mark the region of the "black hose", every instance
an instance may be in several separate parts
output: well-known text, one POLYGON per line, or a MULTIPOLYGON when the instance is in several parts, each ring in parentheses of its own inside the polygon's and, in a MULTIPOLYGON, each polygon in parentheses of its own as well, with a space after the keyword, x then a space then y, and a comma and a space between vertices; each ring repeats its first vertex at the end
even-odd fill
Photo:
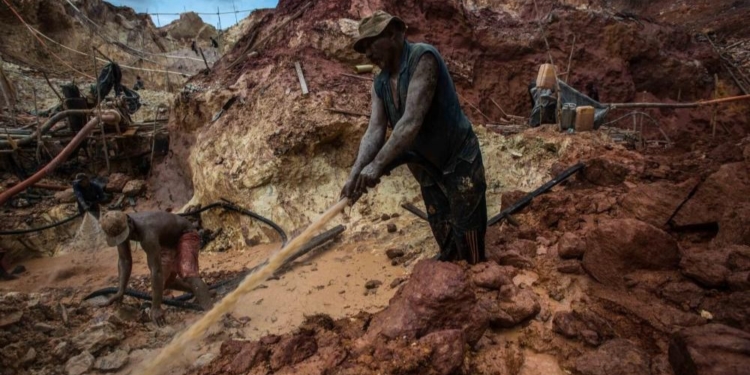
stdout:
POLYGON ((223 198, 221 199, 225 202, 216 202, 208 205, 198 210, 179 214, 181 216, 194 216, 213 208, 220 207, 228 210, 237 212, 244 215, 252 217, 266 224, 276 231, 280 236, 284 245, 288 240, 288 236, 282 228, 272 221, 251 211, 241 207, 223 198))
POLYGON ((491 226, 524 207, 532 201, 537 196, 544 193, 550 189, 568 178, 585 167, 583 163, 579 163, 562 172, 554 178, 516 202, 511 206, 502 211, 488 220, 487 226, 491 226))
POLYGON ((0 232, 0 236, 5 235, 16 235, 25 234, 42 231, 48 229, 62 225, 67 223, 83 215, 83 213, 78 213, 61 221, 47 225, 42 227, 11 231, 6 231, 0 232))
MULTIPOLYGON (((182 299, 176 299, 163 299, 161 303, 170 306, 200 311, 204 311, 201 306, 183 301, 190 298, 182 299)), ((107 287, 93 292, 82 299, 87 300, 92 298, 118 293, 118 287, 107 287)), ((144 300, 151 301, 152 297, 150 294, 127 288, 124 294, 133 297, 144 300)))

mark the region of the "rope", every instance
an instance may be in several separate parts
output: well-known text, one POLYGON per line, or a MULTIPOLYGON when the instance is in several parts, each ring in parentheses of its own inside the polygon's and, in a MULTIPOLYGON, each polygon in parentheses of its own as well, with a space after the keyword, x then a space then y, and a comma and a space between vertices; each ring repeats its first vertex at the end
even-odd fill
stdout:
POLYGON ((29 30, 36 39, 43 45, 46 50, 56 58, 64 65, 74 71, 88 78, 95 79, 95 78, 74 68, 56 54, 45 44, 43 40, 38 37, 31 29, 32 29, 20 15, 12 6, 7 0, 2 0, 10 9, 15 15, 29 30))

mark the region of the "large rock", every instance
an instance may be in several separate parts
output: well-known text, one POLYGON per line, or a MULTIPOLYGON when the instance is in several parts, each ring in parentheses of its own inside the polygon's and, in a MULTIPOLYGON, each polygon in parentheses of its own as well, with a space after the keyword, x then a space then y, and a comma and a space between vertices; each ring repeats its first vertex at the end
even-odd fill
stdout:
POLYGON ((676 375, 738 375, 747 374, 750 370, 750 333, 720 324, 708 324, 703 326, 693 327, 677 332, 671 337, 669 347, 669 361, 676 375))
POLYGON ((446 330, 444 331, 434 332, 419 339, 419 344, 423 345, 431 349, 431 355, 430 360, 432 367, 433 373, 441 375, 447 375, 452 374, 463 365, 464 355, 464 347, 466 342, 463 330, 446 330))
POLYGON ((750 204, 738 202, 737 206, 727 208, 719 222, 719 230, 713 242, 716 246, 737 245, 750 245, 750 204))
POLYGON ((689 180, 679 184, 675 184, 667 181, 660 181, 655 183, 640 185, 629 191, 622 201, 621 205, 623 209, 639 219, 657 227, 663 227, 669 220, 699 182, 699 180, 689 180))
POLYGON ((472 281, 477 287, 495 290, 499 290, 502 286, 512 284, 512 279, 516 270, 512 267, 506 266, 501 266, 494 262, 484 262, 476 265, 471 268, 471 277, 472 281))
POLYGON ((287 365, 294 365, 308 358, 317 352, 318 347, 314 336, 303 333, 300 333, 284 340, 279 343, 276 349, 271 356, 270 361, 271 369, 275 371, 287 365))
POLYGON ((558 240, 558 254, 561 258, 566 259, 572 259, 579 258, 583 256, 586 250, 584 241, 580 237, 574 233, 567 232, 558 240))
POLYGON ((74 203, 76 202, 76 198, 72 188, 65 189, 67 190, 56 192, 54 195, 55 200, 60 203, 74 203))
POLYGON ((677 226, 687 226, 716 223, 720 221, 727 210, 734 207, 740 202, 744 202, 750 194, 750 172, 748 163, 741 162, 722 165, 719 170, 707 178, 698 188, 694 196, 686 202, 674 217, 674 221, 677 226))
POLYGON ((94 368, 106 372, 110 372, 118 370, 124 366, 128 362, 129 358, 127 350, 118 349, 103 357, 97 358, 94 364, 94 368))
POLYGON ((220 358, 229 358, 229 362, 221 369, 224 373, 236 375, 242 374, 246 374, 254 367, 267 359, 269 354, 267 349, 259 342, 251 341, 230 340, 222 343, 220 350, 220 358))
POLYGON ((92 367, 94 363, 94 359, 93 355, 86 351, 85 351, 77 356, 71 358, 66 362, 65 366, 65 370, 68 375, 81 375, 89 371, 92 367))
POLYGON ((594 352, 585 354, 578 358, 575 363, 575 369, 583 375, 619 375, 650 374, 650 360, 647 354, 642 350, 629 341, 624 339, 614 339, 603 344, 594 352))
POLYGON ((72 342, 78 349, 94 353, 107 346, 117 345, 123 338, 123 333, 119 331, 110 322, 104 322, 92 326, 87 329, 73 338, 72 342))
POLYGON ((598 281, 604 284, 612 285, 621 284, 624 275, 638 269, 649 269, 654 270, 675 268, 679 261, 679 249, 676 241, 665 232, 645 222, 634 219, 617 219, 603 221, 586 236, 586 252, 583 258, 583 267, 598 281))
POLYGON ((730 249, 725 248, 717 249, 706 249, 694 248, 685 250, 679 265, 682 273, 705 287, 716 288, 725 286, 728 278, 731 272, 727 266, 730 249))
POLYGON ((132 180, 127 182, 123 188, 122 191, 123 194, 130 197, 134 197, 139 195, 144 192, 147 183, 143 180, 132 180))
POLYGON ((108 182, 105 188, 105 192, 115 193, 119 193, 123 191, 123 189, 126 185, 131 179, 128 175, 121 173, 114 173, 109 176, 108 182))
POLYGON ((612 186, 622 184, 630 171, 624 166, 604 158, 596 158, 588 162, 585 169, 583 171, 583 176, 585 180, 593 184, 601 186, 612 186))
POLYGON ((491 325, 496 327, 509 328, 517 325, 536 316, 541 311, 541 306, 537 295, 529 289, 522 289, 512 284, 501 286, 500 291, 496 293, 483 295, 478 306, 485 310, 491 325))
POLYGON ((746 331, 750 331, 750 298, 750 291, 740 291, 728 293, 723 293, 705 298, 701 304, 700 309, 710 312, 713 316, 713 322, 725 324, 734 327, 742 329, 746 331))
POLYGON ((459 266, 453 263, 424 260, 416 264, 409 280, 391 301, 386 309, 374 315, 364 340, 372 343, 379 334, 391 339, 398 338, 417 339, 433 332, 458 328, 464 332, 467 342, 473 344, 479 340, 488 326, 488 319, 484 311, 477 306, 475 294, 465 271, 459 266))

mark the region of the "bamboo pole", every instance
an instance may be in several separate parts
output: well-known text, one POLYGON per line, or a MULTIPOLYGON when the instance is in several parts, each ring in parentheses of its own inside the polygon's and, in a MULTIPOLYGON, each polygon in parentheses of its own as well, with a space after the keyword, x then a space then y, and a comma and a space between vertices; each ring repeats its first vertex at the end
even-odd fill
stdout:
MULTIPOLYGON (((717 109, 717 105, 714 105, 711 121, 712 133, 712 137, 716 137, 716 123, 717 109)), ((719 95, 718 86, 718 75, 714 74, 715 89, 714 92, 714 99, 717 99, 719 95)))
POLYGON ((104 152, 107 171, 108 175, 111 172, 108 148, 105 135, 104 123, 101 117, 101 104, 102 100, 100 91, 99 86, 97 61, 95 52, 96 48, 92 46, 92 55, 94 67, 95 72, 94 73, 96 89, 97 101, 97 117, 99 120, 99 125, 101 132, 101 137, 103 144, 103 148, 104 152))

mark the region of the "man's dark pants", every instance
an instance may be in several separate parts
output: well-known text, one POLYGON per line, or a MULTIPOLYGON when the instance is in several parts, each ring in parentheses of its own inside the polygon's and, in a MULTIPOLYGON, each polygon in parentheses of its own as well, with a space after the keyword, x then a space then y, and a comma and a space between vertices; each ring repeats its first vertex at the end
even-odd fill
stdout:
POLYGON ((457 164, 453 173, 443 175, 440 181, 421 187, 422 194, 431 228, 440 248, 440 260, 448 261, 464 259, 471 264, 485 261, 485 239, 487 218, 486 197, 486 183, 481 152, 478 153, 472 162, 461 160, 457 164))

